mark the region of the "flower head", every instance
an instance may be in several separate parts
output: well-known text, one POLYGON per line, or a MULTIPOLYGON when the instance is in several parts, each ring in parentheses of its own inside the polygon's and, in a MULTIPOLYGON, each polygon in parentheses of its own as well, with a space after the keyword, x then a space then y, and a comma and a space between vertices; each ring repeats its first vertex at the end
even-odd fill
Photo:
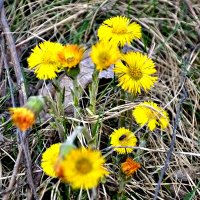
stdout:
POLYGON ((63 47, 62 44, 54 42, 46 41, 42 43, 41 43, 38 45, 33 49, 31 54, 27 61, 30 69, 34 69, 34 73, 35 73, 38 79, 44 80, 49 79, 54 79, 58 75, 55 73, 59 71, 58 67, 60 66, 60 63, 58 59, 58 52, 60 52, 61 51, 63 47))
POLYGON ((102 156, 100 151, 96 151, 91 149, 79 148, 77 149, 71 150, 66 156, 60 165, 65 166, 65 170, 63 172, 64 177, 68 183, 69 182, 72 186, 74 188, 78 188, 89 189, 93 188, 97 186, 101 178, 108 174, 107 170, 103 168, 103 164, 106 162, 102 156))
POLYGON ((133 111, 132 113, 136 121, 140 126, 144 126, 146 123, 148 127, 152 132, 156 127, 156 125, 157 125, 161 127, 161 129, 165 129, 168 125, 169 124, 169 120, 168 113, 157 105, 156 103, 152 102, 143 102, 145 103, 140 103, 133 111))
POLYGON ((52 145, 42 154, 42 157, 41 166, 44 172, 48 175, 52 177, 57 177, 61 174, 56 174, 58 173, 58 169, 56 170, 55 168, 59 158, 59 154, 61 145, 61 143, 57 143, 52 145))
POLYGON ((29 109, 25 107, 20 107, 16 108, 11 108, 9 109, 11 116, 12 120, 14 124, 18 128, 22 131, 25 131, 31 127, 35 122, 35 113, 29 109))
POLYGON ((122 57, 121 61, 117 62, 114 69, 115 74, 118 76, 119 86, 123 87, 121 88, 135 94, 140 93, 141 93, 141 88, 142 88, 146 91, 150 89, 154 84, 157 79, 157 77, 150 76, 156 72, 155 66, 152 60, 145 55, 142 54, 138 52, 128 52, 127 54, 123 54, 122 57))
POLYGON ((109 41, 113 44, 116 45, 124 46, 126 43, 130 44, 130 42, 136 39, 140 39, 141 37, 141 26, 138 24, 134 22, 135 23, 130 23, 130 19, 127 18, 123 16, 117 16, 106 20, 103 23, 99 28, 98 31, 98 36, 100 40, 104 40, 109 41))
POLYGON ((108 42, 106 42, 102 41, 104 42, 99 42, 95 45, 92 46, 91 57, 93 62, 95 63, 96 67, 97 70, 100 71, 107 69, 108 69, 111 64, 115 64, 119 58, 120 57, 120 53, 118 48, 110 43, 108 42))
MULTIPOLYGON (((116 130, 110 135, 111 139, 111 143, 110 141, 112 147, 121 146, 121 147, 126 146, 132 146, 132 147, 136 146, 137 140, 136 136, 128 129, 122 127, 116 130)), ((134 150, 131 148, 114 148, 114 150, 121 154, 130 153, 134 150)))
POLYGON ((71 68, 76 67, 77 64, 79 64, 83 56, 84 51, 81 47, 77 45, 68 44, 63 47, 62 51, 60 51, 58 55, 59 55, 59 59, 61 63, 63 68, 71 68))
POLYGON ((121 169, 124 174, 128 176, 132 176, 141 166, 140 164, 136 162, 132 159, 131 158, 127 158, 125 162, 121 164, 121 169))

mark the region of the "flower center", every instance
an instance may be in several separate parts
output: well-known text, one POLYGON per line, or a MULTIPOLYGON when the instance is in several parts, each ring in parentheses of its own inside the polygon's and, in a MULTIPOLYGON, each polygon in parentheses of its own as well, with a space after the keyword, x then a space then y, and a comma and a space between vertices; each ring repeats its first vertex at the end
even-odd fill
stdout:
POLYGON ((79 160, 78 160, 76 164, 76 167, 77 171, 81 173, 81 174, 85 174, 89 173, 92 169, 92 165, 90 161, 88 159, 84 158, 83 158, 79 160))
POLYGON ((99 55, 99 59, 102 64, 102 65, 106 66, 109 65, 109 58, 107 54, 106 53, 102 53, 99 55))
POLYGON ((112 33, 121 34, 123 34, 127 33, 127 27, 126 26, 118 25, 120 26, 116 26, 112 28, 112 33))
POLYGON ((50 64, 50 65, 55 63, 56 62, 52 60, 51 55, 47 56, 49 55, 45 55, 43 58, 43 63, 46 64, 50 64))
POLYGON ((74 57, 68 57, 66 60, 67 63, 71 63, 74 62, 75 58, 74 60, 74 57))
POLYGON ((133 79, 138 80, 142 78, 142 74, 141 70, 137 67, 129 67, 129 72, 131 76, 133 79))

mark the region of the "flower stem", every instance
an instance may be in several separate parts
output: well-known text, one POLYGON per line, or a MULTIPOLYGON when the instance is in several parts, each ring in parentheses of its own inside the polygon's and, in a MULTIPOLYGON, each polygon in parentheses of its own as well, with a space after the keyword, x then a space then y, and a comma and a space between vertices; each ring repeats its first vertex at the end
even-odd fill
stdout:
MULTIPOLYGON (((82 90, 79 84, 78 85, 78 81, 77 76, 73 78, 73 89, 72 93, 74 106, 75 110, 74 108, 74 117, 77 118, 78 118, 78 117, 80 114, 81 110, 79 106, 79 101, 81 97, 82 90)), ((79 125, 78 123, 77 125, 79 125)))
POLYGON ((120 179, 119 183, 118 198, 118 200, 121 200, 126 199, 125 196, 125 187, 127 182, 126 178, 122 173, 120 176, 121 181, 120 179))
MULTIPOLYGON (((146 146, 148 139, 149 134, 147 133, 146 132, 143 136, 143 138, 142 136, 139 143, 139 147, 146 147, 146 146)), ((143 153, 144 153, 144 150, 138 149, 136 153, 135 152, 135 156, 134 156, 136 161, 139 162, 141 162, 141 158, 143 153)))
POLYGON ((92 80, 92 82, 89 89, 90 95, 90 109, 94 115, 95 113, 96 115, 96 98, 98 93, 99 81, 99 73, 95 68, 94 70, 92 80))
POLYGON ((64 141, 66 136, 65 133, 66 133, 64 125, 66 121, 66 119, 64 117, 64 109, 63 100, 64 92, 61 88, 58 81, 54 79, 52 83, 56 91, 56 101, 55 101, 51 98, 47 96, 45 98, 46 102, 50 103, 49 104, 51 114, 53 114, 55 122, 51 125, 55 126, 59 134, 59 137, 62 142, 64 141))
MULTIPOLYGON (((92 82, 89 87, 90 104, 89 108, 92 114, 95 115, 96 113, 96 108, 97 98, 99 83, 99 73, 96 69, 95 67, 92 78, 92 82)), ((92 124, 91 127, 93 139, 94 142, 93 142, 95 146, 97 146, 98 140, 97 134, 96 134, 99 130, 99 122, 96 122, 96 124, 92 124)))
MULTIPOLYGON (((122 113, 119 118, 119 127, 125 127, 125 117, 126 113, 122 113)), ((121 93, 121 97, 119 103, 121 105, 123 105, 126 98, 126 94, 125 91, 122 90, 121 93)))

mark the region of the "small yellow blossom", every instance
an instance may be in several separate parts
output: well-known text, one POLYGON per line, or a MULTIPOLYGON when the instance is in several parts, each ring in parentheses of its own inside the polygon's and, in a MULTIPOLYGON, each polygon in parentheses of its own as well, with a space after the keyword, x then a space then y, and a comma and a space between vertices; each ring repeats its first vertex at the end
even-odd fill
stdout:
POLYGON ((68 44, 63 47, 62 51, 60 51, 58 55, 59 55, 59 59, 62 65, 62 68, 70 68, 68 69, 75 67, 79 64, 83 57, 84 49, 81 47, 77 45, 69 44, 68 44))
POLYGON ((157 125, 161 127, 161 129, 165 129, 169 124, 169 120, 168 113, 157 105, 156 103, 152 102, 143 102, 145 103, 140 103, 133 111, 132 113, 136 121, 140 126, 144 126, 146 123, 149 129, 149 130, 153 131, 156 127, 157 125))
POLYGON ((134 94, 141 93, 141 89, 142 87, 145 91, 149 90, 153 86, 157 79, 157 77, 151 76, 152 74, 156 73, 155 65, 151 59, 141 53, 137 52, 128 52, 127 54, 123 54, 122 57, 121 61, 117 62, 114 69, 115 74, 118 76, 119 86, 121 86, 124 90, 134 94))
POLYGON ((25 107, 20 107, 16 108, 11 108, 9 109, 13 123, 14 125, 22 131, 25 131, 31 127, 35 122, 35 116, 34 112, 33 112, 29 109, 25 107))
POLYGON ((89 189, 93 188, 97 186, 101 178, 108 174, 108 172, 103 166, 105 162, 105 160, 102 156, 100 151, 89 149, 83 148, 79 148, 70 151, 63 160, 61 164, 62 167, 63 165, 63 176, 66 181, 71 184, 73 188, 78 188, 89 189))
POLYGON ((123 173, 127 176, 132 176, 141 166, 141 165, 132 159, 131 158, 127 158, 125 162, 121 164, 121 168, 123 173))
POLYGON ((60 64, 61 66, 58 56, 58 54, 63 48, 62 44, 55 42, 46 41, 44 42, 39 44, 33 49, 31 54, 27 60, 28 62, 29 68, 34 70, 35 75, 36 73, 37 78, 42 80, 53 79, 57 77, 56 71, 57 73, 59 70, 60 64))
POLYGON ((99 28, 97 33, 99 38, 99 40, 103 40, 111 42, 114 45, 124 46, 127 42, 128 45, 129 43, 136 39, 140 39, 142 34, 141 33, 141 26, 135 22, 131 23, 130 24, 130 19, 126 18, 128 17, 121 16, 117 16, 106 20, 103 23, 99 28))
POLYGON ((41 166, 43 170, 47 175, 56 178, 54 177, 58 177, 61 176, 58 171, 58 168, 56 168, 59 158, 59 154, 61 145, 61 143, 57 143, 52 145, 42 154, 42 157, 41 166))
POLYGON ((92 60, 96 66, 96 69, 99 71, 101 71, 109 68, 109 66, 116 63, 120 57, 120 53, 118 48, 117 47, 112 45, 111 43, 107 42, 98 42, 97 44, 92 46, 92 50, 90 55, 92 59, 92 60))
MULTIPOLYGON (((111 143, 110 141, 112 147, 121 146, 121 147, 126 146, 132 146, 132 147, 136 146, 137 140, 136 136, 128 129, 122 127, 116 130, 110 135, 111 139, 111 143)), ((114 150, 121 154, 130 153, 133 151, 133 148, 114 148, 114 150)))
POLYGON ((62 158, 60 154, 61 143, 56 143, 58 144, 51 145, 42 155, 41 167, 46 174, 52 177, 60 178, 62 182, 69 183, 74 188, 90 189, 96 187, 100 181, 99 180, 110 173, 104 168, 105 160, 101 154, 101 152, 97 150, 88 149, 84 148, 72 149, 65 155, 64 154, 62 158))

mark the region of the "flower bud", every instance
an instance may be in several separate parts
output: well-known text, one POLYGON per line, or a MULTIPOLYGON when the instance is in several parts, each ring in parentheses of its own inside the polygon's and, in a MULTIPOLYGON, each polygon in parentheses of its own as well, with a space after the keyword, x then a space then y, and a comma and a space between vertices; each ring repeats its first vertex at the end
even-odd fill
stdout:
POLYGON ((44 106, 45 102, 43 97, 41 96, 33 96, 29 97, 29 98, 26 104, 25 103, 25 107, 26 107, 31 110, 37 115, 40 113, 44 106))

